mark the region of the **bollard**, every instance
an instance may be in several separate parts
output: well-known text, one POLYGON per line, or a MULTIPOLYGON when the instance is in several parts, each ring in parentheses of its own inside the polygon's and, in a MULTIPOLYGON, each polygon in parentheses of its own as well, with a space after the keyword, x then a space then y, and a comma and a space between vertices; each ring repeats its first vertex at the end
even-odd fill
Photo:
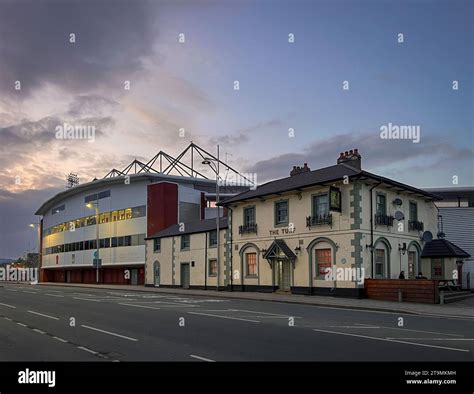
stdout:
POLYGON ((403 294, 401 289, 398 289, 398 302, 400 302, 400 304, 403 300, 403 294))

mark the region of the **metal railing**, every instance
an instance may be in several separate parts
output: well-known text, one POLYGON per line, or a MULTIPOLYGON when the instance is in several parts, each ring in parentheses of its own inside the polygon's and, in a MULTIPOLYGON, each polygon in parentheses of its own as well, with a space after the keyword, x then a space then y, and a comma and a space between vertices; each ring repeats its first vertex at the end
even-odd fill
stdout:
POLYGON ((332 214, 328 213, 328 214, 319 215, 306 217, 306 226, 309 227, 319 225, 332 225, 332 214))
POLYGON ((251 223, 249 224, 240 225, 239 228, 239 234, 246 234, 253 233, 257 234, 257 224, 255 223, 251 223))
POLYGON ((375 214, 375 223, 376 225, 380 225, 393 226, 394 218, 395 217, 387 215, 381 214, 375 214))
POLYGON ((415 221, 409 221, 408 223, 410 232, 411 231, 422 231, 424 230, 424 226, 423 222, 415 221))

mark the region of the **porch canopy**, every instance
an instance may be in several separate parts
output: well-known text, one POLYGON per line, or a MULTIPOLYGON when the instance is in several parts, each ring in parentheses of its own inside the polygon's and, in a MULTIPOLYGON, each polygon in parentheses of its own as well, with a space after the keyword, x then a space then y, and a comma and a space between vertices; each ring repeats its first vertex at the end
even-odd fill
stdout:
POLYGON ((286 258, 294 264, 297 257, 295 254, 286 243, 283 239, 275 239, 270 246, 263 256, 266 259, 270 262, 277 259, 282 259, 286 258))

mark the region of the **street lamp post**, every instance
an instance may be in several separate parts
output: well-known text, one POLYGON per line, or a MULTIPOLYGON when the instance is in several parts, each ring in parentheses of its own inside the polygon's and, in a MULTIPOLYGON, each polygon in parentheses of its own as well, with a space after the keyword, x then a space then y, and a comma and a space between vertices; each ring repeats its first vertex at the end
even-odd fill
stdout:
POLYGON ((99 263, 100 259, 99 244, 99 204, 97 199, 95 202, 90 202, 86 204, 86 207, 90 208, 94 207, 95 209, 96 221, 96 255, 94 260, 96 261, 96 283, 98 286, 99 282, 99 263))
POLYGON ((216 290, 219 291, 220 279, 220 207, 218 206, 219 200, 219 166, 220 162, 219 157, 219 145, 217 145, 217 160, 210 158, 205 158, 201 163, 207 165, 214 171, 216 175, 216 203, 217 213, 216 220, 217 242, 216 248, 217 250, 217 281, 216 290), (215 163, 213 162, 217 162, 217 166, 215 163))
POLYGON ((37 243, 38 257, 37 266, 33 268, 37 269, 36 282, 39 282, 39 279, 41 259, 42 252, 41 247, 41 223, 32 223, 28 226, 34 229, 36 228, 37 230, 37 243))

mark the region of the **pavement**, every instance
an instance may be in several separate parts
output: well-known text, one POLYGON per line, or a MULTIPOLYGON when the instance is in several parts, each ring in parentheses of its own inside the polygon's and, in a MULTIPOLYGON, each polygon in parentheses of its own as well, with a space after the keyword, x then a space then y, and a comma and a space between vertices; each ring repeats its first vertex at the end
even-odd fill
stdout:
POLYGON ((250 292, 205 290, 153 287, 122 285, 109 285, 58 283, 39 283, 39 285, 56 286, 65 287, 63 286, 90 288, 98 288, 112 290, 136 291, 169 294, 193 295, 197 296, 247 300, 281 302, 320 306, 327 306, 351 309, 369 310, 404 313, 470 318, 474 318, 474 294, 469 298, 455 303, 442 305, 438 304, 403 303, 377 300, 322 296, 310 296, 290 294, 250 292))
POLYGON ((177 294, 175 289, 88 286, 54 285, 49 284, 35 285, 1 283, 0 288, 0 361, 87 361, 110 362, 133 361, 188 361, 203 362, 228 361, 472 361, 474 352, 474 318, 467 316, 428 314, 349 308, 346 301, 324 297, 324 306, 315 304, 315 299, 299 303, 284 301, 287 296, 260 294, 265 300, 243 299, 253 294, 228 294, 204 291, 202 296, 193 290, 177 294), (344 308, 329 305, 330 301, 345 301, 344 308))

